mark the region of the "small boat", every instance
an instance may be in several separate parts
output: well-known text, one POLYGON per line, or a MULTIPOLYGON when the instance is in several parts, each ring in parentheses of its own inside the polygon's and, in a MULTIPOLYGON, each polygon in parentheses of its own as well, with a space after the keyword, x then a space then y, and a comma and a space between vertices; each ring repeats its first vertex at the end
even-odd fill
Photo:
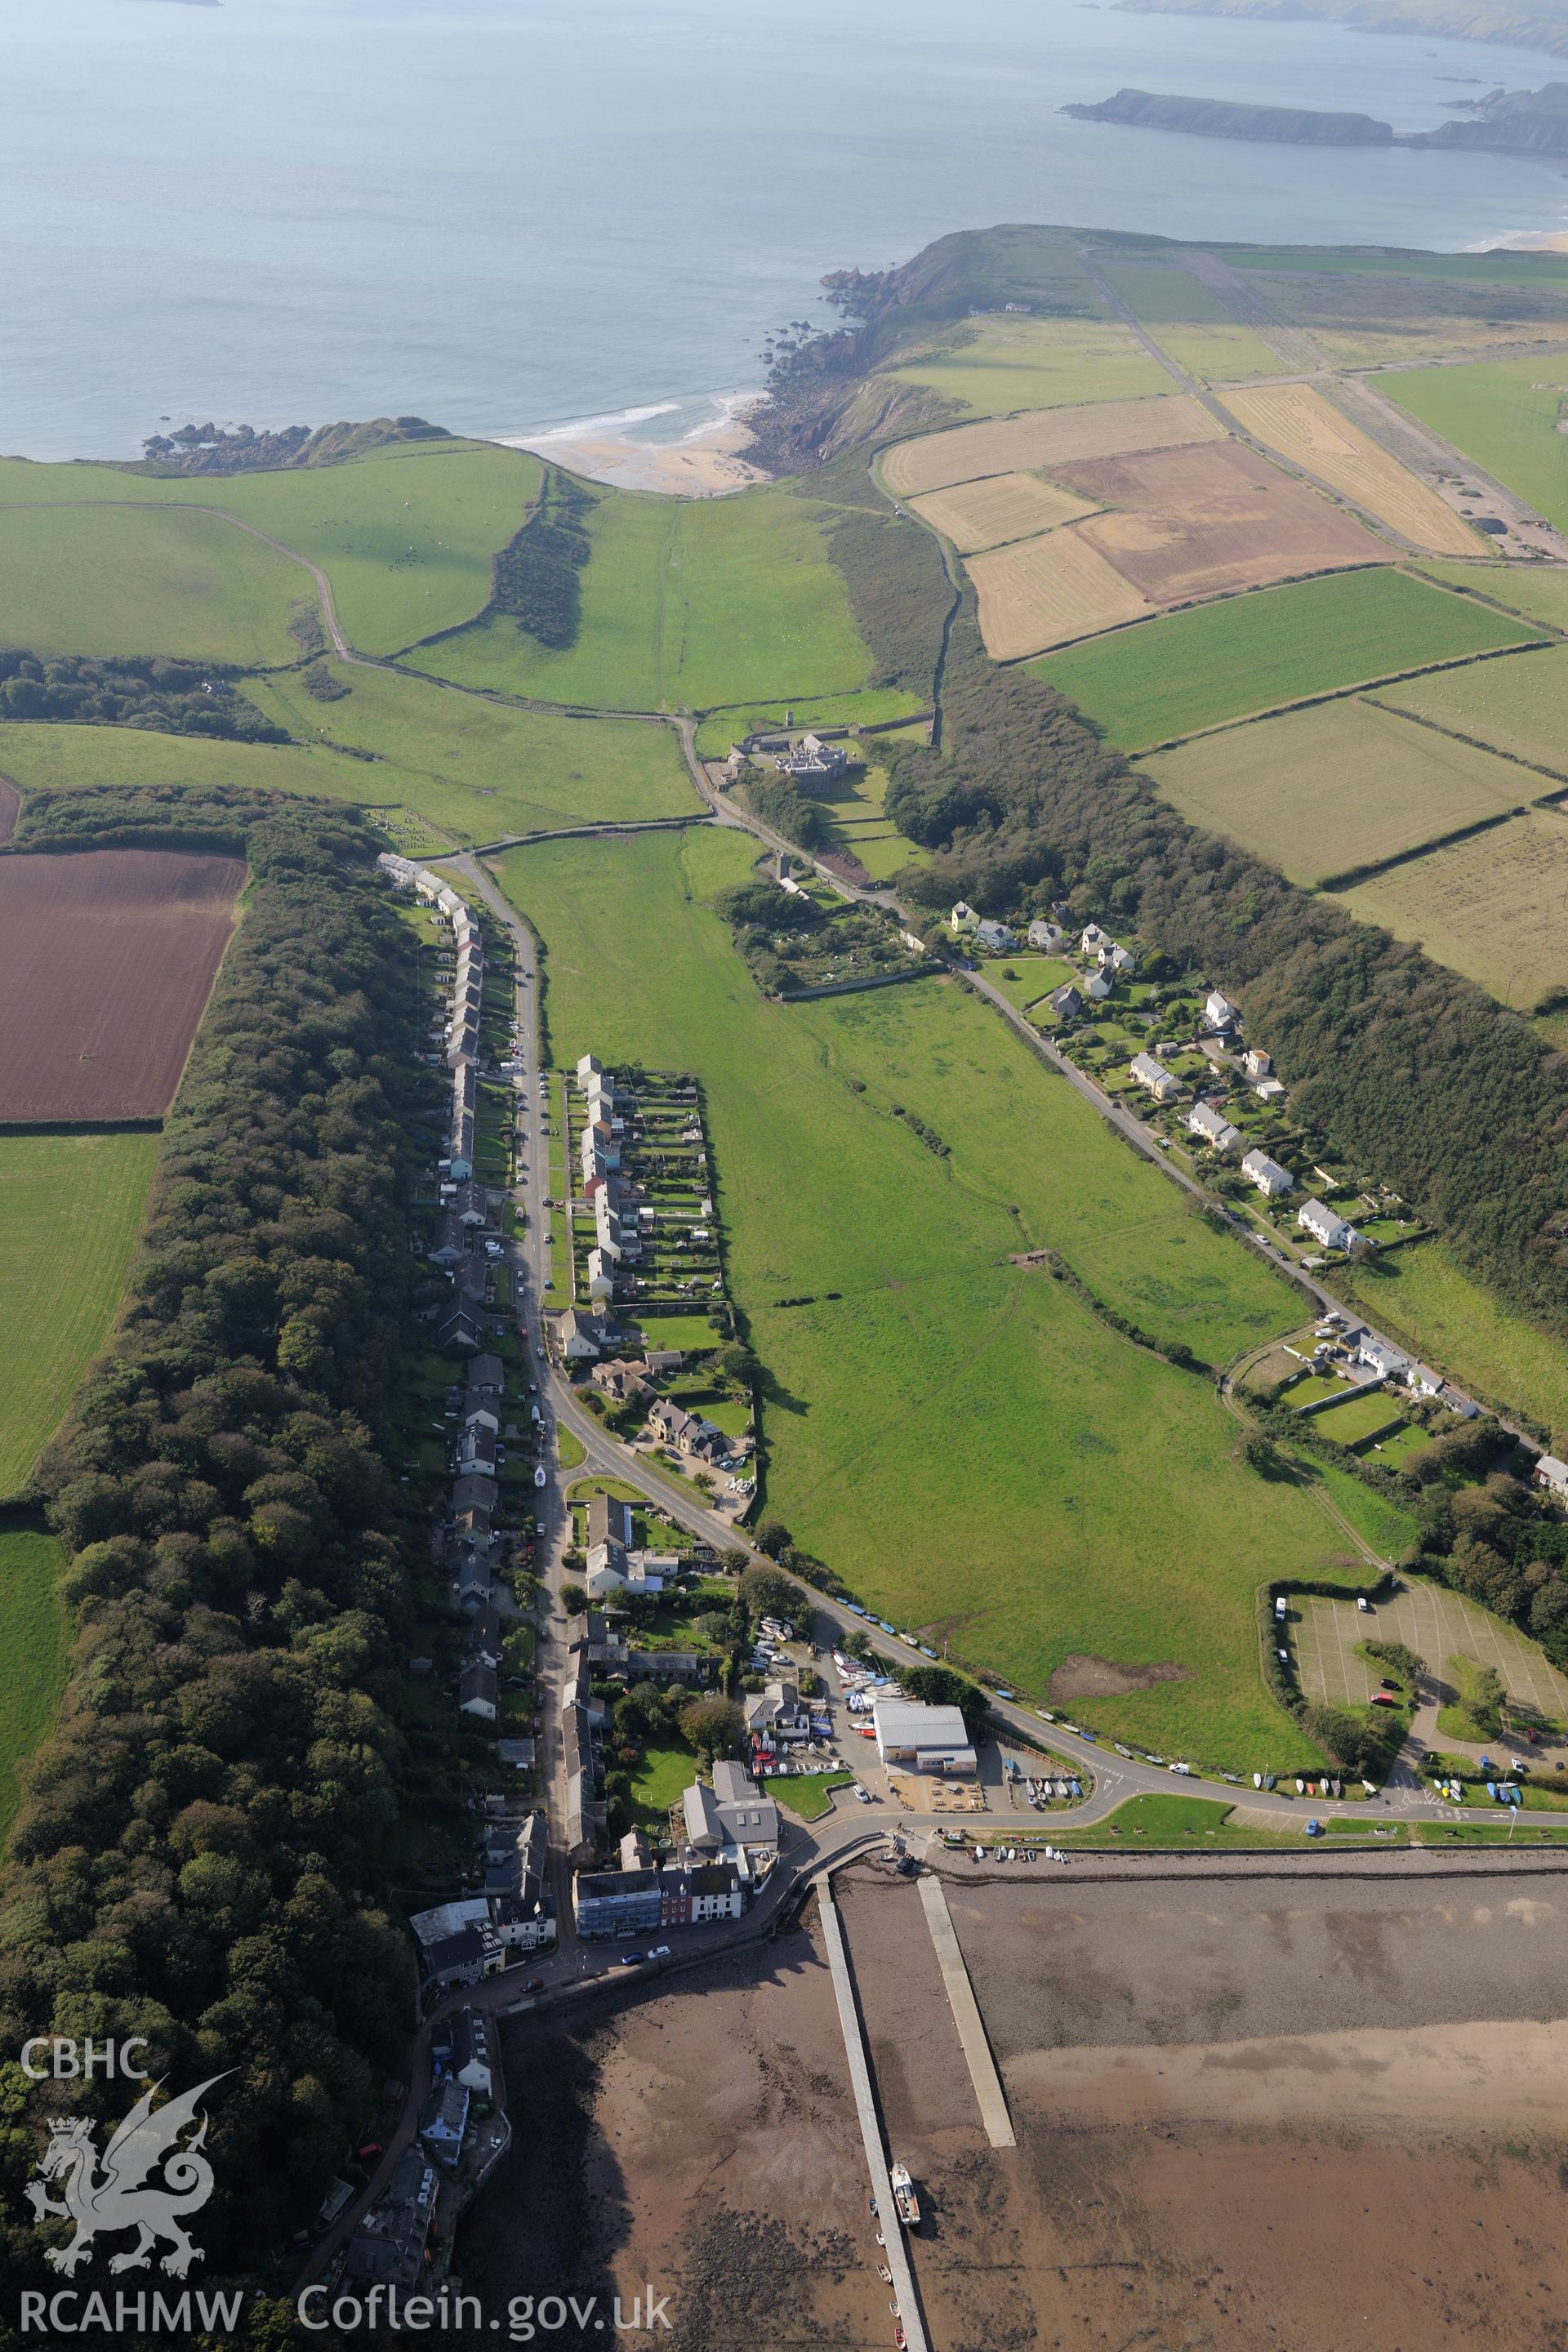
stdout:
POLYGON ((889 2177, 899 2219, 908 2228, 917 2227, 920 2221, 920 2206, 907 2165, 900 2163, 892 2167, 889 2177))
POLYGON ((899 2352, 903 2352, 907 2343, 907 2339, 904 2328, 901 2322, 896 2325, 894 2334, 894 2343, 899 2352))

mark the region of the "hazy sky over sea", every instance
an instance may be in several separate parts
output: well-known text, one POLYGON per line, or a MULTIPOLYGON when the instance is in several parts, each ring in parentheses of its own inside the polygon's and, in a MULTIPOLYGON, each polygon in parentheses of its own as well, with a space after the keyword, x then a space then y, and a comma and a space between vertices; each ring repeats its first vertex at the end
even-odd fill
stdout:
POLYGON ((1517 50, 1364 35, 1328 26, 1131 16, 1080 0, 226 0, 220 8, 134 0, 0 0, 0 209, 5 248, 0 317, 0 448, 40 456, 130 454, 163 415, 276 425, 413 410, 467 431, 497 433, 675 400, 667 430, 681 430, 712 394, 758 382, 762 331, 816 308, 825 269, 891 263, 946 230, 1004 219, 1066 221, 1186 235, 1447 245, 1568 222, 1568 184, 1554 168, 1501 158, 1234 145, 1065 121, 1054 108, 1121 86, 1366 110, 1407 129, 1440 121, 1444 100, 1548 79, 1557 67, 1517 50))

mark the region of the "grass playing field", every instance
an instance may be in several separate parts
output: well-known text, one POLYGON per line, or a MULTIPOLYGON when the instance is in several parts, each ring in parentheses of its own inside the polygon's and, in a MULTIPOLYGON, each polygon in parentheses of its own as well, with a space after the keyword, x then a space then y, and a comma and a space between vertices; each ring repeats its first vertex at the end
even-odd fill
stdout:
POLYGON ((88 1363, 101 1346, 115 1311, 141 1223, 157 1145, 153 1134, 0 1135, 0 1499, 20 1487, 40 1449, 60 1423, 88 1363))
POLYGON ((66 1559, 58 1538, 30 1525, 0 1523, 0 1842, 8 1834, 17 1798, 16 1766, 33 1751, 51 1722, 65 1679, 67 1635, 66 1615, 58 1597, 58 1584, 66 1559))
POLYGON ((1519 782, 1521 799, 1543 796, 1568 781, 1568 647, 1558 646, 1397 683, 1379 690, 1374 698, 1385 708, 1416 714, 1441 727, 1474 739, 1552 772, 1534 779, 1521 773, 1519 782))
POLYGON ((1515 765, 1357 698, 1265 719, 1151 756, 1142 765, 1154 786, 1192 823, 1237 840, 1305 886, 1381 861, 1515 807, 1532 796, 1533 778, 1515 765))
MULTIPOLYGON (((1278 587, 1149 621, 1099 642, 1047 656, 1035 667, 1048 683, 1080 705, 1114 741, 1130 751, 1183 736, 1277 705, 1531 638, 1527 627, 1468 599, 1433 592, 1425 581, 1400 569, 1380 567, 1278 587)), ((1494 666, 1481 665, 1464 677, 1484 678, 1494 666)))
POLYGON ((1522 1412, 1551 1433, 1558 1448, 1568 1436, 1568 1356, 1562 1344, 1500 1300, 1493 1292, 1462 1270, 1444 1243, 1434 1239, 1336 1270, 1335 1286, 1380 1329, 1445 1369, 1479 1400, 1509 1412, 1522 1412))
POLYGON ((250 667, 294 661, 300 651, 286 627, 291 605, 315 594, 300 566, 233 524, 211 514, 149 506, 0 509, 0 642, 44 652, 106 656, 161 655, 250 667))
POLYGON ((1559 415, 1568 393, 1568 363, 1561 357, 1534 356, 1515 360, 1389 373, 1377 378, 1379 388, 1528 501, 1556 526, 1568 525, 1568 437, 1557 431, 1559 415))
POLYGON ((296 674, 250 686, 251 697, 267 714, 305 741, 314 735, 374 753, 378 765, 362 769, 362 792, 401 803, 467 842, 590 820, 623 821, 700 811, 671 727, 610 719, 577 719, 491 702, 392 670, 331 664, 331 674, 349 692, 326 704, 311 697, 296 674))
POLYGON ((552 1053, 562 1062, 584 1050, 698 1071, 706 1091, 734 1291, 767 1371, 768 1507, 886 1613, 949 1633, 956 1652, 1039 1690, 1069 1650, 1125 1662, 1178 1661, 1190 1676, 1091 1706, 1093 1721, 1237 1763, 1303 1753, 1300 1739, 1261 1691, 1252 1599, 1263 1561, 1335 1577, 1342 1540, 1304 1492, 1263 1482, 1244 1468, 1209 1387, 1118 1337, 1065 1286, 1007 1263, 1012 1253, 1049 1242, 1100 1296, 1144 1328, 1216 1357, 1291 1322, 1295 1307, 1265 1270, 1185 1211, 1179 1194, 1131 1153, 980 1004, 952 986, 931 982, 795 1008, 763 1003, 703 900, 751 870, 750 846, 721 833, 697 833, 518 850, 496 861, 507 887, 549 943, 552 1053), (912 1113, 951 1147, 944 1160, 927 1148, 893 1106, 912 1113))
POLYGON ((953 337, 884 373, 899 380, 929 387, 965 415, 1000 415, 1025 409, 1158 394, 1167 390, 1171 379, 1126 327, 1117 320, 1075 317, 1047 319, 994 316, 966 320, 953 337))
POLYGON ((504 616, 418 653, 410 665, 458 682, 588 707, 629 709, 707 709, 781 696, 823 697, 854 692, 868 678, 869 656, 854 624, 841 577, 826 558, 826 511, 785 490, 762 489, 719 499, 685 501, 600 487, 598 502, 586 520, 593 552, 581 578, 581 620, 576 642, 567 650, 546 649, 504 616))
POLYGON ((1359 919, 1383 925, 1398 938, 1420 942, 1429 956, 1468 976, 1513 1008, 1526 1011, 1568 991, 1568 939, 1562 914, 1568 898, 1568 817, 1551 812, 1531 812, 1467 841, 1438 848, 1358 885, 1345 893, 1346 903, 1359 919))
MULTIPOLYGON (((398 446, 339 466, 175 478, 133 476, 100 467, 31 465, 20 460, 0 460, 0 503, 61 505, 112 499, 173 509, 207 508, 238 517, 327 572, 344 633, 360 650, 387 655, 430 633, 469 620, 489 597, 489 559, 521 526, 542 472, 533 456, 491 445, 456 442, 398 446)), ((313 593, 307 575, 291 566, 292 595, 313 593)))

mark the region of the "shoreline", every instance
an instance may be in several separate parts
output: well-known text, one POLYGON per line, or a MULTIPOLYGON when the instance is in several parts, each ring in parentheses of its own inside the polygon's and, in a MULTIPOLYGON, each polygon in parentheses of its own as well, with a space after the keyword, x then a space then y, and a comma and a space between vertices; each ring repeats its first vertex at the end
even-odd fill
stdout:
POLYGON ((670 402, 628 409, 616 415, 592 416, 535 432, 495 436, 501 446, 528 450, 590 479, 618 487, 689 499, 727 496, 772 478, 737 455, 750 436, 744 418, 766 395, 759 390, 716 394, 717 413, 676 439, 660 441, 638 434, 637 428, 654 418, 673 414, 680 404, 670 402))

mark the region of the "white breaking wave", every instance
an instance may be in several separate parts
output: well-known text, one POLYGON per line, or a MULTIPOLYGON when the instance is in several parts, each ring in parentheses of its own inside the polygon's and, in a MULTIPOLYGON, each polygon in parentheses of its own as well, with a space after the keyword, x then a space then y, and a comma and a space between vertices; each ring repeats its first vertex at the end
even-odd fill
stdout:
POLYGON ((589 415, 546 426, 526 429, 521 434, 494 436, 505 446, 533 448, 541 444, 603 437, 626 438, 629 427, 677 411, 680 404, 674 400, 597 415, 589 415))

